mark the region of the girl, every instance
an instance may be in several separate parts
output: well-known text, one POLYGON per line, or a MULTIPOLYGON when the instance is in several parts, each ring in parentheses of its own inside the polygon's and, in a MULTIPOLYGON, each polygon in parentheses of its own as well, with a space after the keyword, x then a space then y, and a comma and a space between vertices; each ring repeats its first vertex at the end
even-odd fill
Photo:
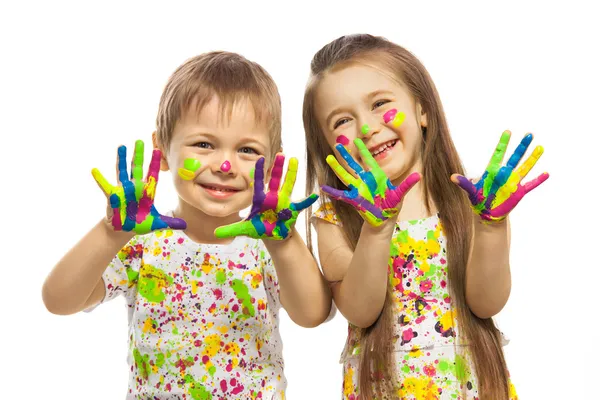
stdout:
POLYGON ((408 51, 382 38, 368 35, 340 37, 318 51, 311 62, 311 76, 305 94, 303 112, 308 157, 307 189, 310 193, 318 183, 329 196, 314 215, 318 241, 319 256, 326 279, 331 282, 334 299, 339 310, 349 321, 348 339, 342 355, 344 370, 343 399, 516 399, 502 351, 503 339, 491 318, 504 307, 510 292, 509 248, 510 238, 507 214, 525 194, 548 178, 546 173, 524 186, 519 183, 543 152, 540 146, 520 168, 515 168, 533 137, 528 134, 505 166, 500 166, 511 133, 505 131, 484 175, 475 184, 464 178, 461 163, 450 136, 438 93, 424 66, 408 51))
POLYGON ((57 314, 71 314, 124 295, 128 306, 130 379, 127 399, 180 399, 213 400, 284 399, 286 386, 278 321, 279 309, 283 306, 293 321, 308 328, 325 321, 331 307, 331 295, 314 259, 294 227, 298 214, 317 199, 314 194, 301 203, 292 203, 290 199, 297 171, 297 161, 292 159, 281 187, 284 157, 276 154, 281 147, 280 98, 274 82, 262 67, 234 53, 213 52, 189 59, 171 77, 161 97, 154 141, 155 148, 146 180, 142 175, 144 149, 141 140, 136 144, 129 175, 127 168, 125 146, 119 147, 117 168, 120 185, 113 186, 95 169, 92 174, 109 199, 107 214, 54 268, 44 284, 43 297, 48 310, 57 314), (159 214, 153 204, 159 169, 176 171, 173 177, 179 200, 177 208, 167 215, 159 214), (273 165, 268 190, 264 190, 264 166, 273 165), (252 203, 250 218, 240 222, 239 212, 252 203))

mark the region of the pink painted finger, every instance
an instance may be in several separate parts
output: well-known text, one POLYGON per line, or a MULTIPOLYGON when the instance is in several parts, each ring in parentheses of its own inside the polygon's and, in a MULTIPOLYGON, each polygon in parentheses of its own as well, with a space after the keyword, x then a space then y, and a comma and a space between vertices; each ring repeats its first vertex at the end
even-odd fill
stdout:
POLYGON ((265 211, 271 209, 276 210, 278 202, 278 193, 283 172, 283 166, 285 161, 285 157, 281 154, 278 154, 275 159, 274 166, 273 166, 270 180, 269 185, 269 189, 262 207, 260 211, 265 211))
POLYGON ((525 193, 528 193, 539 186, 549 178, 549 174, 545 172, 540 175, 536 178, 529 182, 522 186, 524 186, 525 193))
POLYGON ((500 218, 505 216, 509 214, 513 210, 523 197, 525 195, 525 191, 523 186, 519 185, 516 191, 510 195, 511 196, 501 204, 489 211, 490 216, 494 218, 500 218))
POLYGON ((154 149, 153 151, 151 160, 149 165, 148 172, 146 180, 148 182, 149 178, 152 177, 157 183, 160 168, 161 156, 162 152, 158 149, 154 149))
POLYGON ((115 231, 121 231, 122 229, 122 224, 120 212, 119 208, 113 208, 113 215, 111 221, 111 223, 115 231))
POLYGON ((281 178, 283 175, 283 168, 285 160, 285 156, 281 154, 277 154, 272 170, 269 185, 269 191, 278 192, 280 186, 281 178))
POLYGON ((414 185, 420 181, 421 177, 419 173, 415 172, 410 175, 397 187, 392 191, 386 191, 386 198, 382 202, 382 209, 388 209, 395 208, 402 200, 405 195, 414 185))

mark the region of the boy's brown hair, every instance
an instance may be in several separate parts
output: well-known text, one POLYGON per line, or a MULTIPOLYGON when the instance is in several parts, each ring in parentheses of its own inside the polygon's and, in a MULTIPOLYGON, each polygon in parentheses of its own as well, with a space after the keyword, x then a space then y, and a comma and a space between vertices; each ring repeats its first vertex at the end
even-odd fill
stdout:
POLYGON ((271 141, 271 151, 274 155, 281 147, 281 101, 276 85, 271 76, 258 64, 238 54, 224 51, 216 51, 199 55, 188 60, 171 75, 161 96, 156 123, 157 127, 156 134, 157 140, 164 151, 168 151, 175 125, 182 116, 192 105, 196 105, 198 113, 215 95, 219 100, 221 116, 230 118, 235 102, 248 101, 252 106, 257 123, 264 123, 269 130, 271 141))

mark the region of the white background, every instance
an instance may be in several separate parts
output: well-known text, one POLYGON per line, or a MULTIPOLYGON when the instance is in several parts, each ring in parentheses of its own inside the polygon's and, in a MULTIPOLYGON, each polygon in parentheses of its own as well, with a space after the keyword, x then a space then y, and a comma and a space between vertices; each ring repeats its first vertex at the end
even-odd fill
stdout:
MULTIPOLYGON (((509 367, 521 399, 598 399, 599 346, 597 294, 599 290, 598 201, 597 193, 598 121, 600 79, 598 12, 577 2, 484 6, 477 3, 374 1, 288 5, 284 2, 265 4, 226 1, 205 3, 177 2, 159 7, 148 2, 6 2, 0 8, 0 124, 2 224, 0 358, 3 372, 0 399, 124 399, 127 386, 126 343, 126 314, 122 297, 97 309, 93 314, 58 317, 45 311, 40 290, 45 276, 64 253, 103 215, 105 200, 89 173, 93 167, 113 172, 115 149, 121 143, 131 146, 138 137, 149 141, 162 88, 171 72, 187 58, 206 51, 221 49, 238 52, 264 66, 278 82, 283 102, 284 148, 288 156, 305 157, 301 104, 312 55, 325 44, 343 34, 361 32, 382 35, 408 48, 424 62, 440 91, 454 139, 470 176, 481 174, 503 129, 511 129, 516 139, 530 131, 535 134, 534 145, 542 144, 546 151, 533 173, 550 172, 550 179, 532 193, 512 213, 513 236, 511 257, 513 289, 510 301, 496 320, 512 340, 506 349, 509 367)), ((295 327, 283 311, 282 322, 289 399, 340 399, 341 366, 337 363, 347 329, 342 315, 325 325, 311 330, 295 327)), ((159 211, 175 206, 176 196, 167 173, 162 176, 157 201, 159 211)), ((302 197, 304 178, 298 180, 296 198, 302 197)))

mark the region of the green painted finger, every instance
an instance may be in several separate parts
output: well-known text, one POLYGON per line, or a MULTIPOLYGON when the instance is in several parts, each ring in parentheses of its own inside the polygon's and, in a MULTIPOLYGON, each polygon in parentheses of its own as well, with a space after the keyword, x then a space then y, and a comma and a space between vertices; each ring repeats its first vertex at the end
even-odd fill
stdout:
POLYGON ((507 130, 503 132, 496 148, 491 158, 486 170, 487 174, 484 183, 483 192, 484 196, 488 196, 489 191, 498 172, 500 168, 510 140, 511 132, 507 130))
POLYGON ((372 156, 370 152, 362 140, 358 139, 355 139, 354 142, 357 147, 362 158, 368 166, 372 175, 376 182, 377 186, 376 193, 382 195, 386 192, 387 188, 387 184, 388 178, 376 161, 372 156))
POLYGON ((292 157, 289 161, 288 168, 286 173, 284 182, 279 194, 278 205, 278 210, 280 210, 288 207, 295 183, 297 176, 298 166, 298 162, 297 158, 292 157))
POLYGON ((132 170, 131 177, 136 180, 143 180, 143 171, 144 149, 144 142, 141 140, 137 140, 135 144, 134 155, 132 161, 132 170))
POLYGON ((114 188, 106 179, 97 168, 93 168, 95 169, 92 169, 92 174, 94 178, 101 188, 105 194, 105 195, 109 196, 113 193, 114 188))
POLYGON ((216 237, 221 239, 242 236, 257 237, 258 233, 255 228, 251 221, 242 221, 232 224, 223 226, 216 229, 214 233, 216 237))
POLYGON ((364 160, 367 165, 371 170, 375 169, 379 169, 379 166, 362 140, 358 139, 354 139, 354 143, 359 151, 360 154, 362 159, 364 160))
POLYGON ((341 165, 333 155, 328 155, 326 161, 331 168, 341 181, 347 186, 351 184, 357 187, 360 185, 361 181, 360 181, 354 177, 348 172, 341 165))

